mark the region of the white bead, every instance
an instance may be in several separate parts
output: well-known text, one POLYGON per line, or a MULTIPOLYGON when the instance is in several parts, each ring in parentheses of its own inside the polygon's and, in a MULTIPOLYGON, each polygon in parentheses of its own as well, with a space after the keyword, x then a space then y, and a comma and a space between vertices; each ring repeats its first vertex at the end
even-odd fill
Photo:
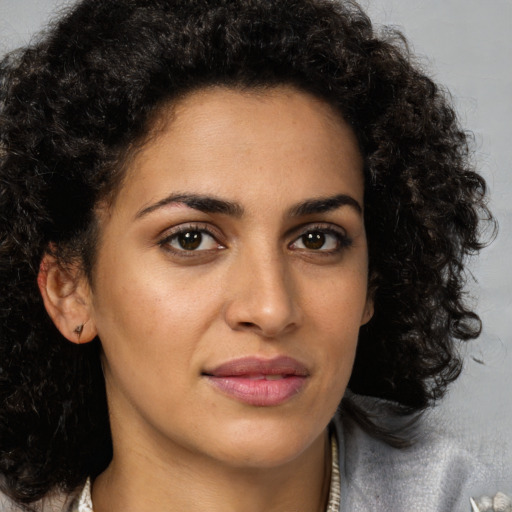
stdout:
POLYGON ((493 498, 493 510, 496 512, 512 512, 512 501, 510 497, 499 491, 493 498))
POLYGON ((484 495, 474 500, 480 512, 492 512, 493 508, 493 501, 491 497, 487 496, 484 495))

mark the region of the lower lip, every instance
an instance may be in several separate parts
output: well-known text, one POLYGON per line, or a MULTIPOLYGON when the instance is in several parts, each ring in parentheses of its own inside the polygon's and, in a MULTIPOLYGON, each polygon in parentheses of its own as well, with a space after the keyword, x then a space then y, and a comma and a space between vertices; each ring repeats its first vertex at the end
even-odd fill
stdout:
POLYGON ((234 376, 222 377, 208 376, 208 381, 224 394, 239 401, 250 405, 264 407, 275 406, 283 404, 298 394, 303 387, 306 381, 306 377, 302 376, 290 376, 275 380, 256 380, 245 377, 234 376))

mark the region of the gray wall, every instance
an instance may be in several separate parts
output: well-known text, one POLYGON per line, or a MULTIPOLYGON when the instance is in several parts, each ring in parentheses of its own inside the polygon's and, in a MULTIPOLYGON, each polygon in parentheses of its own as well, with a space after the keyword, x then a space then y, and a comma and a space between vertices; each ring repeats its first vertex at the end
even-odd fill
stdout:
MULTIPOLYGON (((484 460, 512 469, 512 354, 512 330, 510 323, 512 316, 512 207, 509 199, 512 195, 512 180, 510 170, 512 159, 512 0, 361 0, 376 23, 394 24, 404 30, 416 52, 424 56, 423 63, 436 79, 448 86, 453 94, 456 105, 465 126, 475 134, 478 166, 488 181, 492 196, 491 206, 500 223, 499 237, 472 266, 476 280, 471 286, 472 294, 479 297, 478 309, 485 323, 482 338, 465 346, 466 364, 464 373, 441 406, 433 412, 434 418, 447 433, 461 439, 484 460)), ((46 21, 50 13, 66 3, 61 0, 0 0, 0 53, 29 41, 30 35, 46 21)))

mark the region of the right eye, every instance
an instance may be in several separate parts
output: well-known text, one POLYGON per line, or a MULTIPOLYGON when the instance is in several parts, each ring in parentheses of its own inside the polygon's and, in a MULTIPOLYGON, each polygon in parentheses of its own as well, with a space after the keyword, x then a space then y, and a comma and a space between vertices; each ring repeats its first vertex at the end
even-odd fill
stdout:
POLYGON ((176 250, 192 251, 209 250, 214 249, 219 245, 215 239, 210 234, 203 231, 195 230, 188 230, 190 231, 181 232, 174 235, 166 242, 168 245, 176 250))
POLYGON ((196 226, 184 226, 176 229, 159 242, 159 245, 165 249, 176 254, 184 255, 191 255, 195 252, 199 253, 209 251, 220 249, 224 249, 224 247, 208 229, 196 226))

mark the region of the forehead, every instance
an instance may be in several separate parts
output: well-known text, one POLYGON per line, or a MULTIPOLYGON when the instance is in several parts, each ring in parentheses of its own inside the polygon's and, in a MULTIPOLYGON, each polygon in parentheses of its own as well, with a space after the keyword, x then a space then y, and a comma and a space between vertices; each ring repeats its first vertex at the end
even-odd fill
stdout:
POLYGON ((279 87, 261 90, 241 90, 215 87, 194 92, 162 109, 155 122, 151 137, 130 162, 123 188, 125 194, 139 195, 139 202, 157 200, 158 195, 167 191, 188 192, 231 197, 242 203, 261 199, 261 195, 271 196, 275 191, 283 192, 299 201, 305 196, 331 196, 334 188, 349 188, 362 203, 363 186, 362 161, 356 138, 351 128, 329 104, 310 95, 290 87, 279 87))

